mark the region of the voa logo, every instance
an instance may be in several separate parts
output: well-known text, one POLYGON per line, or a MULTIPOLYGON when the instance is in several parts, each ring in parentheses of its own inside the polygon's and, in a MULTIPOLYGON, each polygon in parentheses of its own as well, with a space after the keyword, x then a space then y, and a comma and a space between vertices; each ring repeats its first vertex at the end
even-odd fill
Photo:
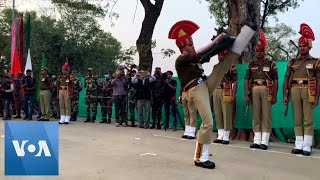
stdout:
POLYGON ((21 142, 20 142, 17 140, 12 140, 12 143, 14 147, 16 153, 18 157, 24 157, 25 155, 25 148, 29 153, 33 153, 37 152, 38 153, 34 156, 37 157, 42 157, 43 154, 46 157, 51 157, 51 154, 47 144, 45 140, 40 140, 39 139, 38 144, 34 145, 35 144, 26 144, 30 141, 28 140, 24 140, 21 142))

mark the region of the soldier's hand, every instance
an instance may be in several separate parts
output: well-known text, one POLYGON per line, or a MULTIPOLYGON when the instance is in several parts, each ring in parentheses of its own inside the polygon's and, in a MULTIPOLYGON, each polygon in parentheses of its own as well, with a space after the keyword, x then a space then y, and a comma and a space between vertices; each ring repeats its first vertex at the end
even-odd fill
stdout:
POLYGON ((233 95, 231 100, 233 104, 234 102, 235 104, 236 99, 235 95, 234 97, 233 95))
POLYGON ((277 98, 274 96, 273 95, 272 101, 272 105, 276 103, 277 102, 277 98))
POLYGON ((286 106, 288 103, 288 98, 285 96, 284 95, 283 102, 286 106))
POLYGON ((181 104, 182 102, 181 97, 180 95, 177 101, 177 102, 181 104))
POLYGON ((245 99, 246 104, 249 105, 250 104, 250 100, 249 96, 246 96, 245 99))
POLYGON ((315 99, 315 100, 312 105, 312 107, 316 107, 318 104, 318 99, 315 99))

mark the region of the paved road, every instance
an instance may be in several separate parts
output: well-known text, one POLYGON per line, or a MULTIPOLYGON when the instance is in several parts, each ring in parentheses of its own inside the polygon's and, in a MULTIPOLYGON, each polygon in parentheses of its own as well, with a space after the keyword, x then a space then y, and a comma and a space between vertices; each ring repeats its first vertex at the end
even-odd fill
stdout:
MULTIPOLYGON (((299 180, 320 179, 320 150, 315 150, 312 157, 305 157, 293 155, 289 153, 293 145, 275 143, 271 143, 268 151, 252 150, 248 148, 249 143, 237 141, 225 146, 212 144, 209 151, 214 155, 210 158, 217 164, 216 169, 210 170, 195 167, 193 164, 193 153, 195 146, 195 141, 188 141, 180 139, 182 131, 175 132, 160 130, 149 130, 127 127, 116 127, 112 125, 96 123, 92 124, 86 124, 82 122, 77 122, 69 125, 64 125, 60 126, 60 175, 55 177, 5 177, 3 172, 4 168, 4 151, 3 136, 0 140, 0 180, 32 179, 39 180, 43 179, 84 180, 125 180, 129 179, 133 180, 174 180, 178 179, 189 180, 213 179, 226 180, 270 179, 275 180, 282 179, 299 180)), ((3 135, 4 122, 0 121, 0 134, 3 135)))

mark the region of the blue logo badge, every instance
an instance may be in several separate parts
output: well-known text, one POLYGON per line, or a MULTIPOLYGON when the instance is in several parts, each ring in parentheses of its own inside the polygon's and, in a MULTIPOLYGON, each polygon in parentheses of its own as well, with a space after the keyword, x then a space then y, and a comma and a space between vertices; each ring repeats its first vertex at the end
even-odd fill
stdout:
POLYGON ((58 175, 59 171, 58 164, 59 160, 58 129, 58 122, 5 122, 5 175, 58 175))

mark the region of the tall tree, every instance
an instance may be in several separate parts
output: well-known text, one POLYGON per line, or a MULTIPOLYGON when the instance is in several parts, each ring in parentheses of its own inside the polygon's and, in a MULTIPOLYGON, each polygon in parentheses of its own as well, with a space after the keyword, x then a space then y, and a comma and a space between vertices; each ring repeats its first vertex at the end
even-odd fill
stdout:
POLYGON ((151 70, 152 68, 153 59, 152 52, 152 38, 155 26, 157 21, 159 17, 163 6, 164 0, 154 0, 154 3, 151 2, 151 0, 140 0, 140 1, 144 8, 145 12, 144 20, 143 20, 141 29, 140 34, 136 42, 136 46, 139 54, 139 69, 144 70, 151 70))

